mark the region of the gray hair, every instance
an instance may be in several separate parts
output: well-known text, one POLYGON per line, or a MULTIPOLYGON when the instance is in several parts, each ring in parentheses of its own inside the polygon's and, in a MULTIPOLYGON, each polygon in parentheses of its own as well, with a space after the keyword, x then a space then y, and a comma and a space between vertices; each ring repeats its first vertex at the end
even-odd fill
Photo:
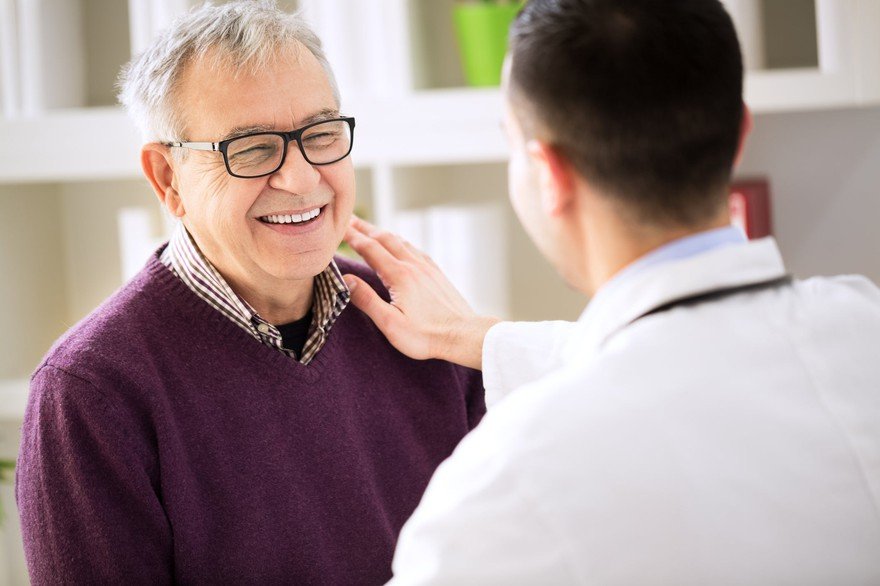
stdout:
POLYGON ((163 31, 145 51, 131 60, 121 71, 118 82, 119 100, 132 118, 147 142, 184 140, 185 124, 179 117, 174 103, 182 72, 190 62, 211 53, 216 59, 213 66, 226 65, 238 71, 244 69, 255 73, 264 69, 278 58, 281 48, 299 43, 313 54, 326 72, 338 107, 340 100, 338 85, 318 37, 298 14, 290 14, 278 9, 275 0, 238 0, 219 6, 207 2, 176 19, 169 28, 163 31))

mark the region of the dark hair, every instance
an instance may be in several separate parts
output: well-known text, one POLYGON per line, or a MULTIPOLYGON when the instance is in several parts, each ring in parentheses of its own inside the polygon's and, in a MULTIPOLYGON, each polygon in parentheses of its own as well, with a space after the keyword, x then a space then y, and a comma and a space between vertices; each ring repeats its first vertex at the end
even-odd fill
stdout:
POLYGON ((732 21, 718 0, 529 0, 517 18, 510 33, 511 72, 509 86, 515 109, 526 133, 544 139, 558 148, 583 176, 608 196, 623 202, 639 221, 656 225, 694 225, 716 214, 723 201, 738 145, 742 115, 742 58, 732 21))

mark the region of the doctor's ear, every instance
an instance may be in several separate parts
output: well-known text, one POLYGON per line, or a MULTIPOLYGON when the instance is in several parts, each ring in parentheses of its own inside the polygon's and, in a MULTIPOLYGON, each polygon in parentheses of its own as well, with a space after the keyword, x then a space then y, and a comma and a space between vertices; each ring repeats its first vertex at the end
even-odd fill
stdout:
POLYGON ((177 188, 174 165, 170 148, 159 143, 148 143, 142 147, 141 156, 141 163, 143 172, 150 183, 163 206, 175 217, 179 218, 185 216, 185 209, 177 188))
POLYGON ((747 140, 753 128, 754 122, 750 109, 743 102, 743 109, 741 125, 740 124, 739 140, 734 163, 734 168, 738 167, 741 161, 747 140))
POLYGON ((538 185, 540 190, 542 208, 546 214, 553 217, 558 216, 568 208, 574 196, 575 179, 574 170, 567 158, 562 155, 556 148, 539 140, 530 140, 526 146, 528 154, 536 167, 538 185))

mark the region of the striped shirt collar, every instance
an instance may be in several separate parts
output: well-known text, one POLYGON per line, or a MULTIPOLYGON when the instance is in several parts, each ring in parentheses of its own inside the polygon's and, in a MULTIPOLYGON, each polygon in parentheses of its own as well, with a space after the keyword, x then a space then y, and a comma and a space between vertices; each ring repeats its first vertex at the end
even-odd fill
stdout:
MULTIPOLYGON (((198 296, 237 325, 261 342, 295 358, 295 352, 284 348, 279 330, 260 316, 247 301, 240 297, 210 262, 203 255, 182 223, 180 222, 159 259, 198 296)), ((331 261, 330 265, 321 273, 316 276, 314 284, 313 318, 302 354, 298 360, 307 365, 323 346, 333 324, 350 301, 350 293, 335 262, 331 261)))

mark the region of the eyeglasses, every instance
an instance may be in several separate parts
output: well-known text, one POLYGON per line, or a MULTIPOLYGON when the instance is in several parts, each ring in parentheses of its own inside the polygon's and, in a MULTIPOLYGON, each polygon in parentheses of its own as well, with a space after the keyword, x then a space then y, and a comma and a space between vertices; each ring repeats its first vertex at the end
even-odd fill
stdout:
POLYGON ((312 165, 327 165, 340 161, 349 155, 353 146, 353 134, 356 120, 352 117, 342 117, 335 119, 319 121, 289 132, 257 132, 213 143, 209 142, 177 142, 163 143, 167 146, 207 151, 218 151, 222 153, 227 171, 230 175, 240 178, 257 178, 275 173, 283 165, 287 155, 288 145, 292 140, 296 142, 305 160, 312 165))

